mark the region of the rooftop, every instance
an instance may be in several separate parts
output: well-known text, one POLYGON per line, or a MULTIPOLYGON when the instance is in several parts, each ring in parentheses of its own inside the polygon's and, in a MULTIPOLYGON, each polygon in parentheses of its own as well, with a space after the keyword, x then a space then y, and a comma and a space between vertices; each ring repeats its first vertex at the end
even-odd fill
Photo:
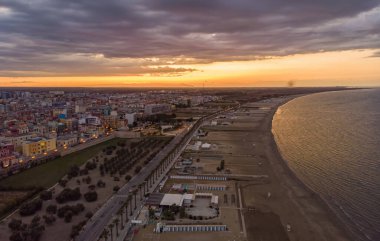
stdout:
POLYGON ((165 194, 160 204, 160 205, 165 206, 170 206, 174 204, 178 206, 182 206, 183 202, 183 195, 181 194, 165 194))

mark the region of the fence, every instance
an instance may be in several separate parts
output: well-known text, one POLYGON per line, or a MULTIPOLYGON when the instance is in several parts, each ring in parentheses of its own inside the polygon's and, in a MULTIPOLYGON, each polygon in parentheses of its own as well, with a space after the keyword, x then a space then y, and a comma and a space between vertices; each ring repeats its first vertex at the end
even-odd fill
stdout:
POLYGON ((177 179, 194 180, 204 180, 221 181, 226 181, 227 179, 227 177, 223 176, 191 176, 171 175, 173 176, 170 176, 170 179, 177 179))
POLYGON ((227 231, 227 225, 167 225, 162 228, 162 232, 210 232, 227 231))

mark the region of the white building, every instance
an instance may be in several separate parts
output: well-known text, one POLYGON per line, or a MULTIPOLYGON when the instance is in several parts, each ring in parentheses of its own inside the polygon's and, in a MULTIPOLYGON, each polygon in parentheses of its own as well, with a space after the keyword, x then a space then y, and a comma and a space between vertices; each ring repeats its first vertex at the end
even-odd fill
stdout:
POLYGON ((136 113, 126 113, 124 117, 127 121, 128 123, 128 125, 132 125, 137 119, 136 113))
POLYGON ((172 110, 172 106, 169 104, 147 104, 149 105, 145 105, 144 112, 144 114, 148 115, 152 115, 157 114, 170 112, 172 110))

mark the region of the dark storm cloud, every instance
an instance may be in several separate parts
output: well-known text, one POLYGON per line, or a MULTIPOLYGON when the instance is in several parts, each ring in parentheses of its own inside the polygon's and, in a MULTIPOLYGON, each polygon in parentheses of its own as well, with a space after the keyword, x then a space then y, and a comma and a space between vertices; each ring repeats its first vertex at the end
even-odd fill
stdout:
POLYGON ((195 69, 176 68, 170 65, 181 64, 208 63, 217 61, 254 60, 301 53, 370 48, 380 48, 380 16, 379 1, 371 0, 268 0, 264 1, 252 0, 228 0, 107 0, 0 0, 0 76, 21 76, 88 75, 169 74, 182 74, 195 69))

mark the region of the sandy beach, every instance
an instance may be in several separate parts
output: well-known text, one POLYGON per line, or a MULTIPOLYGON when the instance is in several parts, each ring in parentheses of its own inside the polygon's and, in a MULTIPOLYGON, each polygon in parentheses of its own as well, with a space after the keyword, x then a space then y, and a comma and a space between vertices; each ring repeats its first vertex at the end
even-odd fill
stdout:
MULTIPOLYGON (((211 128, 206 140, 221 147, 215 154, 222 155, 226 162, 226 167, 231 170, 233 174, 263 175, 268 177, 265 181, 252 180, 246 181, 238 180, 237 184, 242 191, 243 210, 248 240, 290 240, 341 241, 352 240, 346 232, 342 224, 319 197, 319 196, 307 188, 293 173, 288 167, 278 151, 272 132, 272 120, 277 108, 293 98, 276 99, 262 103, 253 103, 247 104, 234 113, 234 118, 231 125, 211 128), (288 232, 287 224, 291 228, 288 232)), ((210 170, 214 169, 213 165, 210 170)))

